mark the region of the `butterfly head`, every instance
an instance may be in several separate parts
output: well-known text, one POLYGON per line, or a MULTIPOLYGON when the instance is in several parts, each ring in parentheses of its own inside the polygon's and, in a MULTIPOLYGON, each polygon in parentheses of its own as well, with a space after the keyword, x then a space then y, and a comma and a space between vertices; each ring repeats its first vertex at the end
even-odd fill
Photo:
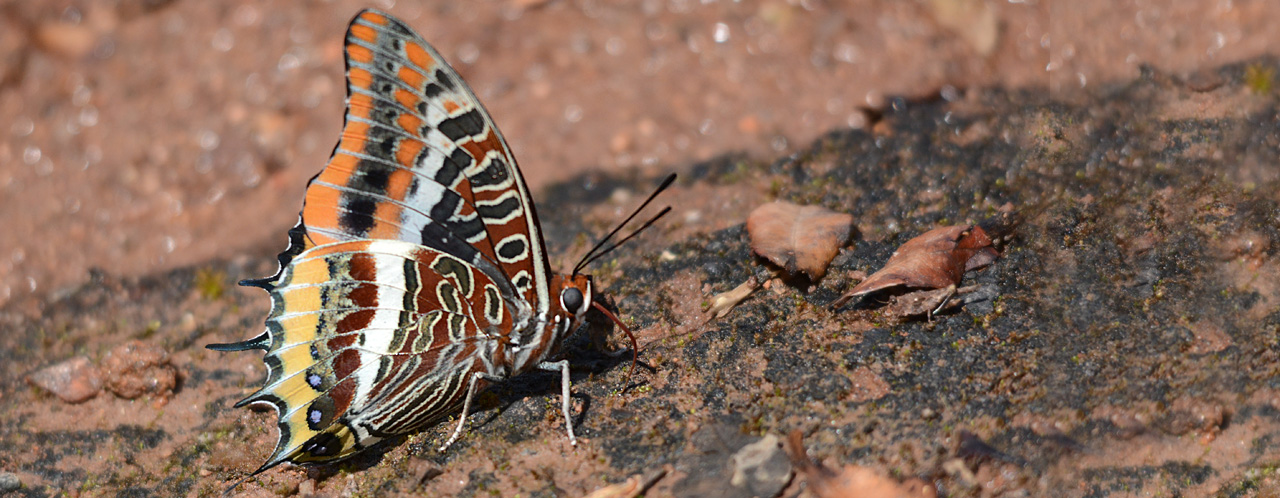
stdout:
POLYGON ((584 323, 588 310, 592 307, 593 297, 593 286, 590 276, 579 274, 558 276, 551 289, 559 289, 556 299, 561 316, 566 316, 570 321, 569 331, 575 330, 584 323))

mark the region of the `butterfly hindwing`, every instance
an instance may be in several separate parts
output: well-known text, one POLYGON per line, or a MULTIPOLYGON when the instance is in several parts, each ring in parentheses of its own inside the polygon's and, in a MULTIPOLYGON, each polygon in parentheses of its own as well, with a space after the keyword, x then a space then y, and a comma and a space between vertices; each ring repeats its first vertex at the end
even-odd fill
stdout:
POLYGON ((508 280, 514 293, 530 304, 545 301, 547 266, 542 240, 525 184, 503 137, 465 82, 430 45, 400 21, 378 11, 366 10, 357 15, 348 29, 345 45, 348 88, 348 107, 341 139, 325 169, 308 184, 302 219, 311 244, 367 239, 399 240, 427 246, 467 261, 498 279, 508 280))
POLYGON ((487 370, 499 332, 511 327, 511 316, 496 284, 482 272, 456 257, 409 242, 364 240, 316 246, 292 259, 271 291, 273 307, 267 321, 268 349, 264 358, 269 370, 264 387, 240 403, 262 401, 274 404, 280 415, 280 438, 275 451, 260 471, 286 460, 297 462, 322 461, 345 457, 390 435, 409 433, 446 414, 460 403, 472 373, 487 370))

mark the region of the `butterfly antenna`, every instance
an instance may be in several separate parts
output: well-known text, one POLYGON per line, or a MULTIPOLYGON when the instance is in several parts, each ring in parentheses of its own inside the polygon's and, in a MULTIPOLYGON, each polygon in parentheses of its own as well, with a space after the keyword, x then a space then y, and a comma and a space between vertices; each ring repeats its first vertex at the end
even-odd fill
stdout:
POLYGON ((674 172, 666 177, 660 184, 636 210, 586 253, 575 267, 572 273, 576 275, 583 268, 592 261, 612 250, 650 225, 669 211, 669 206, 639 229, 618 243, 611 246, 606 250, 597 254, 597 250, 604 246, 607 242, 631 221, 661 193, 673 183, 677 176, 674 172))
POLYGON ((588 265, 592 262, 607 254, 636 236, 670 211, 672 207, 668 206, 646 222, 639 228, 624 238, 597 253, 588 260, 584 260, 580 265, 582 268, 588 265))
POLYGON ((630 380, 636 368, 638 356, 638 344, 634 335, 630 330, 618 317, 608 310, 597 301, 593 300, 592 304, 595 308, 613 321, 618 327, 622 329, 629 338, 632 346, 633 353, 633 357, 630 368, 624 381, 622 389, 624 390, 629 386, 630 380))

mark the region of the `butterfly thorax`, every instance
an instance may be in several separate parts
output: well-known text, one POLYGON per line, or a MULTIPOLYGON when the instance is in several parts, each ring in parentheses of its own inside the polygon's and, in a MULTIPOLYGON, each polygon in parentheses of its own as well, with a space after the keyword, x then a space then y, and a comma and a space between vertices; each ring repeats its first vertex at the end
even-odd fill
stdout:
POLYGON ((551 299, 546 314, 533 321, 526 331, 513 331, 507 345, 506 357, 510 375, 517 375, 535 368, 538 364, 553 357, 561 350, 564 340, 584 323, 587 309, 591 306, 592 285, 591 278, 586 275, 561 275, 552 275, 549 285, 551 299))

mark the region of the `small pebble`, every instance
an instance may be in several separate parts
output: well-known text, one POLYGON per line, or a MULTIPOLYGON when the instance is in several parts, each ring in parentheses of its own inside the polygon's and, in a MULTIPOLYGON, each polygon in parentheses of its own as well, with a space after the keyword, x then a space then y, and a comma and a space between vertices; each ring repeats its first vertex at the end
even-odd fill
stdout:
POLYGON ((1193 91, 1202 93, 1214 90, 1222 86, 1225 82, 1221 75, 1215 71, 1209 70, 1202 70, 1190 74, 1186 76, 1185 81, 1186 86, 1193 91))
POLYGON ((729 483, 733 486, 750 490, 761 496, 774 496, 780 493, 792 477, 792 467, 778 437, 772 434, 766 434, 763 438, 753 443, 745 445, 730 457, 732 472, 729 483))
POLYGON ((8 472, 0 472, 0 493, 5 493, 15 491, 20 489, 22 485, 20 478, 16 474, 8 472))
POLYGON ((29 384, 49 392, 55 395, 66 403, 80 403, 95 397, 102 387, 101 375, 98 370, 87 357, 81 356, 39 370, 27 376, 26 380, 29 384))
POLYGON ((149 393, 163 399, 171 395, 177 384, 177 371, 170 362, 167 352, 161 347, 137 341, 131 341, 114 348, 102 361, 102 368, 106 378, 106 387, 121 398, 133 399, 149 393))

